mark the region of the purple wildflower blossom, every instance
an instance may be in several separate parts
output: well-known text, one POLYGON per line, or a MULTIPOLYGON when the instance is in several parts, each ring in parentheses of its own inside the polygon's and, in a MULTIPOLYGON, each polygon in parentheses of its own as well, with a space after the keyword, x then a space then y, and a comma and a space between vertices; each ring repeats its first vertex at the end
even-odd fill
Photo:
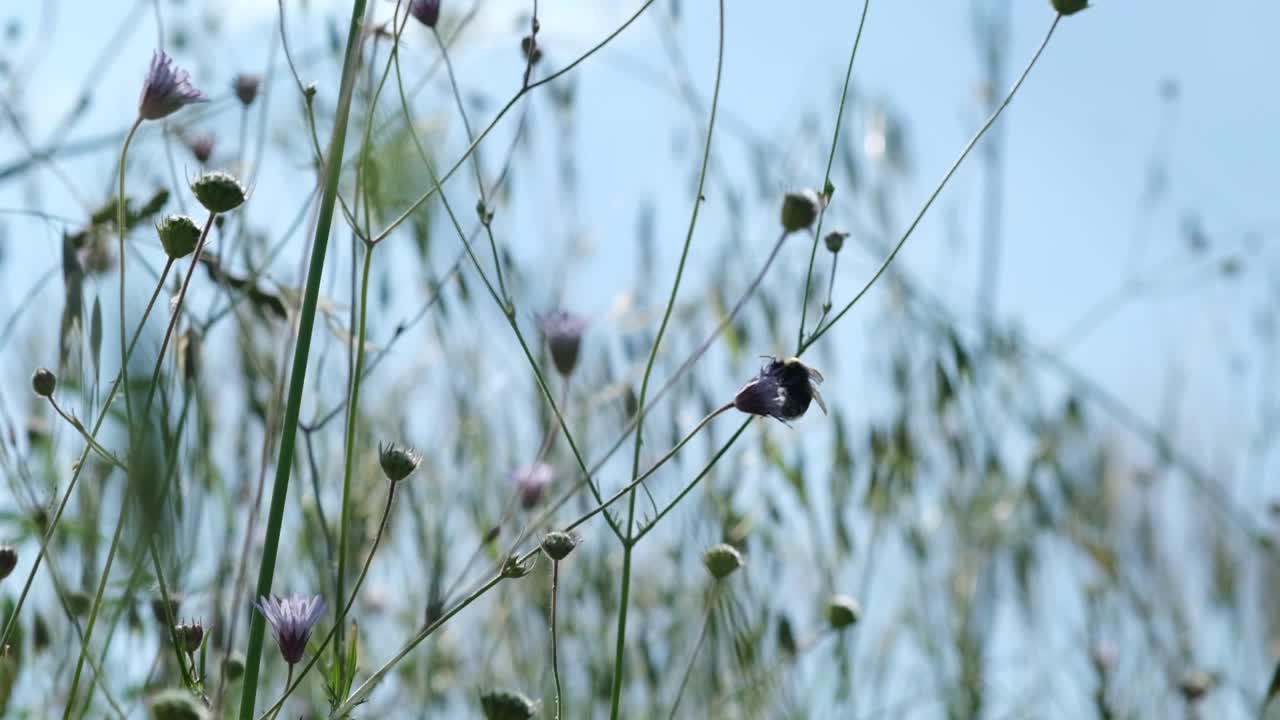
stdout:
POLYGON ((208 101, 208 97, 202 92, 191 85, 189 73, 182 69, 175 67, 172 59, 163 50, 155 50, 139 100, 139 114, 142 119, 149 120, 162 119, 189 104, 208 101))
POLYGON ((519 468, 512 474, 520 499, 522 507, 527 510, 536 506, 552 483, 554 476, 554 471, 552 467, 545 463, 538 462, 519 468))
POLYGON ((322 597, 314 596, 309 598, 296 594, 286 598, 274 597, 269 599, 264 597, 254 604, 270 625, 272 633, 286 662, 292 665, 298 662, 303 656, 313 628, 326 611, 325 603, 322 597))
POLYGON ((570 375, 576 366, 580 350, 582 337, 587 325, 586 319, 578 315, 562 310, 556 310, 540 318, 540 326, 545 338, 557 370, 564 376, 570 375))
POLYGON ((434 28, 438 22, 440 11, 441 0, 413 0, 410 5, 409 12, 419 21, 428 28, 434 28))

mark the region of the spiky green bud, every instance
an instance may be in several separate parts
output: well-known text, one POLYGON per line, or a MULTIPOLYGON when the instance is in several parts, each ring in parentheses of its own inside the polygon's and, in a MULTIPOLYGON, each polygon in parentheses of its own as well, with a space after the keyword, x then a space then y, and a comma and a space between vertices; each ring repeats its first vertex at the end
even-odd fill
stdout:
POLYGON ((191 183, 191 188, 198 201, 208 210, 215 213, 224 213, 233 210, 243 204, 247 196, 246 190, 234 176, 222 171, 213 171, 204 173, 191 183))
POLYGON ((193 219, 185 215, 174 214, 166 216, 156 228, 166 254, 172 259, 176 260, 185 257, 194 251, 198 243, 201 233, 200 228, 193 219))
POLYGON ((704 552, 703 557, 704 564, 713 577, 719 580, 728 576, 743 566, 744 560, 740 552, 728 544, 722 543, 713 546, 704 552))
POLYGON ((542 541, 542 550, 554 561, 561 561, 570 554, 580 541, 578 537, 572 533, 559 531, 551 531, 545 535, 542 541))
POLYGON ((840 630, 853 625, 859 621, 861 614, 861 607, 855 599, 846 595, 835 595, 828 599, 826 606, 826 618, 833 629, 840 630))
POLYGON ((1059 13, 1064 16, 1076 13, 1088 7, 1088 0, 1051 0, 1053 8, 1059 13))
POLYGON ((490 690, 481 694, 481 706, 486 720, 529 720, 539 713, 540 704, 517 691, 505 690, 490 690))
POLYGON ((394 482, 399 482, 414 472, 420 463, 421 457, 413 450, 393 443, 385 446, 380 445, 380 463, 383 471, 387 478, 394 482))

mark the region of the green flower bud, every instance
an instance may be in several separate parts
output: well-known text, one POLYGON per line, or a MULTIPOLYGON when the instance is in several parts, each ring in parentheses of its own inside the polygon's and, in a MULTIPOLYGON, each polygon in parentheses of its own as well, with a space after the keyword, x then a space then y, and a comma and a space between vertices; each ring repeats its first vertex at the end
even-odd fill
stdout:
POLYGON ((44 397, 51 397, 54 393, 56 389, 57 381, 55 374, 46 368, 41 367, 36 369, 32 377, 32 388, 37 395, 44 397))
POLYGON ((490 690, 481 694, 481 706, 486 720, 528 720, 538 714, 541 705, 523 694, 515 691, 505 690, 490 690))
POLYGON ((399 482, 414 472, 421 461, 421 457, 411 449, 400 446, 393 443, 385 446, 380 446, 380 463, 386 477, 393 482, 399 482))
POLYGON ((204 626, 197 621, 189 621, 175 626, 174 630, 179 650, 187 654, 195 653, 200 647, 204 638, 204 626))
POLYGON ((572 533, 559 531, 553 531, 546 534, 542 541, 542 549, 553 561, 559 561, 567 557, 580 542, 580 538, 572 533))
POLYGON ((812 190, 805 190, 800 192, 787 193, 784 198, 781 210, 781 222, 785 231, 789 233, 810 228, 816 220, 820 205, 820 200, 817 194, 812 190))
POLYGON ((11 545, 0 545, 0 580, 6 577, 13 571, 17 564, 18 560, 18 556, 16 548, 11 545))
POLYGON ((170 258, 175 260, 185 257, 194 252, 201 234, 200 228, 194 220, 187 215, 167 215, 156 228, 165 252, 170 258))
POLYGON ((239 653, 228 656, 223 662, 223 670, 226 676, 227 680, 234 682, 244 675, 244 658, 239 653))
POLYGON ((155 720, 204 720, 208 715, 192 694, 182 689, 173 688, 161 691, 150 698, 150 715, 155 720))
POLYGON ((517 554, 512 554, 505 561, 501 571, 502 576, 506 578, 516 579, 524 576, 531 572, 536 562, 536 555, 532 555, 527 561, 522 562, 517 554))
POLYGON ((1073 14, 1082 10, 1088 7, 1088 0, 1051 0, 1053 8, 1059 13, 1064 16, 1073 14))
POLYGON ((743 566, 744 560, 740 552, 728 544, 721 543, 713 546, 704 552, 703 557, 704 564, 713 577, 717 579, 723 579, 743 566))
POLYGON ((824 241, 827 248, 832 254, 836 254, 840 252, 846 239, 849 235, 849 232, 835 231, 831 231, 825 236, 824 241))
POLYGON ((247 194, 245 189, 235 177, 225 172, 218 171, 204 173, 191 183, 191 188, 198 201, 208 210, 215 213, 223 213, 228 212, 240 206, 245 201, 247 194))
POLYGON ((827 600, 826 611, 827 620, 833 629, 840 630, 857 623, 861 616, 861 607, 857 601, 847 595, 835 595, 827 600))

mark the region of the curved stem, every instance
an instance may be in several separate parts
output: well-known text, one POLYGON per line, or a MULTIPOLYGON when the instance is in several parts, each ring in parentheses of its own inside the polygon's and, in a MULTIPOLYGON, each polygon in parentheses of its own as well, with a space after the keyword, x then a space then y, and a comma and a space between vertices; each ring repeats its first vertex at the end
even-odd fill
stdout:
POLYGON ((558 665, 557 607, 557 597, 559 566, 559 561, 553 561, 553 566, 550 605, 550 626, 552 645, 552 665, 555 688, 556 710, 555 719, 559 720, 564 716, 564 710, 563 696, 558 665))
MULTIPOLYGON (((702 202, 712 145, 720 95, 724 55, 725 2, 720 0, 718 18, 718 46, 715 79, 707 131, 698 183, 689 224, 675 276, 663 317, 649 355, 639 394, 632 468, 633 483, 640 473, 640 455, 643 436, 644 412, 649 383, 660 346, 674 308, 702 202)), ((629 600, 632 540, 636 498, 634 487, 629 494, 620 598, 620 605, 617 622, 615 655, 611 699, 611 720, 619 720, 621 691, 624 680, 625 640, 629 600)))
POLYGON ((196 268, 199 263, 208 235, 218 213, 210 212, 209 216, 198 240, 192 257, 192 261, 171 312, 171 316, 156 361, 152 376, 147 400, 143 411, 144 415, 149 413, 159 382, 159 378, 165 353, 180 317, 187 292, 196 268))
POLYGON ((691 676, 695 662, 704 643, 710 624, 714 603, 709 599, 700 632, 684 672, 669 715, 669 720, 675 720, 682 697, 691 676))
POLYGON ((406 221, 428 200, 441 189, 443 184, 461 167, 499 122, 518 102, 524 95, 538 87, 549 83, 570 72, 578 65, 607 45, 633 23, 653 4, 655 0, 645 0, 638 10, 617 28, 598 43, 566 66, 544 78, 526 85, 507 102, 485 129, 481 131, 465 152, 433 186, 417 199, 399 216, 373 238, 373 242, 377 242, 384 238, 406 221))
POLYGON ((63 410, 52 396, 48 396, 48 401, 58 415, 68 422, 86 441, 89 447, 96 451, 106 461, 117 468, 127 472, 127 467, 107 449, 97 442, 95 438, 88 433, 80 421, 63 410))
POLYGON ((126 136, 121 151, 118 171, 117 204, 117 231, 119 235, 118 249, 119 277, 118 311, 120 340, 121 376, 125 378, 125 400, 127 424, 131 434, 133 423, 132 407, 127 379, 128 375, 127 364, 129 354, 125 339, 127 335, 126 322, 126 244, 127 226, 125 188, 125 177, 127 153, 133 139, 143 120, 139 114, 126 136))
MULTIPOLYGON (((453 617, 505 579, 500 573, 495 575, 435 621, 425 626, 412 638, 389 660, 356 689, 344 703, 330 713, 329 717, 334 719, 346 717, 355 707, 364 702, 377 684, 410 652, 453 617)), ((536 548, 530 555, 537 552, 536 548)))
POLYGON ((1042 41, 1025 68, 1004 99, 965 147, 921 208, 914 219, 873 276, 853 298, 829 321, 820 327, 809 337, 801 341, 796 356, 801 355, 819 339, 854 306, 877 281, 887 269, 951 178, 971 151, 1000 116, 1004 109, 1008 106, 1046 48, 1062 16, 1058 14, 1054 19, 1042 41))
MULTIPOLYGON (((371 262, 374 246, 368 244, 365 248, 361 279, 359 324, 355 338, 356 350, 355 368, 352 376, 349 396, 344 469, 342 502, 339 521, 338 566, 336 585, 338 598, 344 597, 345 572, 350 514, 350 495, 358 420, 359 394, 362 379, 365 354, 364 348, 367 323, 368 291, 370 283, 371 262)), ((339 635, 335 647, 335 660, 341 668, 343 637, 339 635)), ((334 625, 340 627, 344 618, 339 615, 334 625)))
MULTIPOLYGON (((280 446, 256 591, 257 597, 270 595, 281 531, 284 507, 293 462, 298 424, 320 286, 334 213, 358 59, 358 50, 367 0, 354 0, 346 46, 339 96, 325 172, 325 186, 317 219, 311 258, 300 316, 284 422, 282 428, 280 446)), ((251 620, 240 708, 240 720, 253 719, 266 620, 257 612, 251 620)))
POLYGON ((865 0, 850 55, 833 133, 822 191, 822 201, 814 231, 801 308, 801 318, 797 338, 797 348, 803 347, 806 315, 811 291, 814 265, 826 208, 830 202, 831 174, 838 146, 844 110, 847 104, 848 92, 854 65, 869 7, 870 0, 865 0))
POLYGON ((98 585, 95 597, 81 643, 81 648, 74 672, 63 715, 63 720, 67 720, 71 716, 85 659, 88 654, 92 635, 101 606, 106 586, 119 544, 127 513, 127 504, 120 508, 116 526, 104 569, 98 585))

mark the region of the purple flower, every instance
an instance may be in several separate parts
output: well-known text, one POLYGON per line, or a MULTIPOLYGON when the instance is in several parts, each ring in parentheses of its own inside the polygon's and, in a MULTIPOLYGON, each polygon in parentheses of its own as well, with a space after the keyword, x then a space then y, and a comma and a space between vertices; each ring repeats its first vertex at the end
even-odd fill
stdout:
POLYGON ((584 317, 562 310, 556 310, 540 318, 540 325, 557 370, 565 377, 571 374, 577 363, 582 339, 587 323, 584 317))
POLYGON ((740 389, 734 400, 734 407, 742 412, 774 418, 784 422, 800 417, 806 412, 811 402, 816 401, 825 415, 826 407, 814 384, 823 382, 822 376, 817 370, 808 367, 795 358, 782 361, 773 359, 761 370, 759 374, 740 389))
POLYGON ((410 5, 409 11, 416 19, 429 28, 434 28, 439 20, 441 0, 413 0, 410 5))
POLYGON ((254 604, 270 625, 274 637, 286 662, 292 665, 298 662, 303 656, 313 628, 326 611, 324 599, 319 596, 309 598, 296 594, 286 598, 273 597, 269 599, 264 597, 254 604))
POLYGON ((151 120, 162 119, 189 104, 208 101, 207 95, 190 85, 190 77, 187 71, 175 67, 171 58, 163 50, 155 50, 139 100, 139 114, 142 119, 151 120))
POLYGON ((552 467, 545 463, 538 462, 516 469, 513 476, 523 509, 528 510, 537 505, 553 481, 554 471, 552 467))

